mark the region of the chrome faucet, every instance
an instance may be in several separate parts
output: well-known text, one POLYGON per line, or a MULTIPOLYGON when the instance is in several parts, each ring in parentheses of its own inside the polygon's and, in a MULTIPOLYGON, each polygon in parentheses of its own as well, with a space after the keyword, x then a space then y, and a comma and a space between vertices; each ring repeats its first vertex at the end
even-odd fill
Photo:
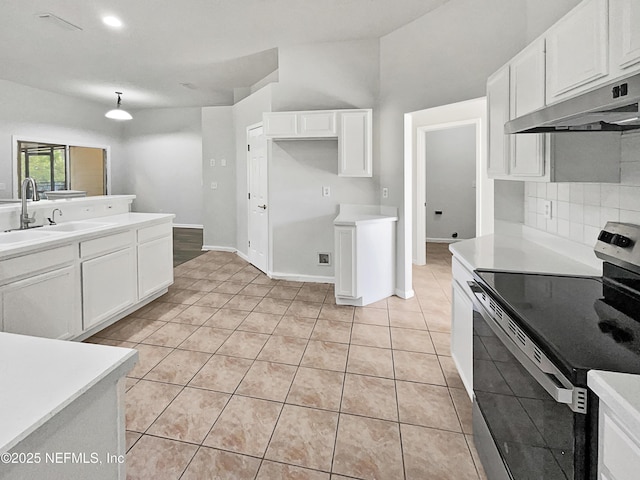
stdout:
POLYGON ((61 211, 59 208, 55 208, 52 212, 52 216, 47 218, 49 225, 56 225, 55 218, 56 212, 58 212, 60 217, 61 216, 63 215, 62 209, 61 211))
POLYGON ((23 229, 29 228, 29 225, 35 221, 35 213, 31 216, 28 215, 27 202, 27 195, 28 187, 30 184, 32 193, 31 196, 33 201, 39 201, 36 183, 34 179, 30 177, 26 177, 23 181, 21 187, 21 200, 22 206, 20 220, 20 228, 23 229))

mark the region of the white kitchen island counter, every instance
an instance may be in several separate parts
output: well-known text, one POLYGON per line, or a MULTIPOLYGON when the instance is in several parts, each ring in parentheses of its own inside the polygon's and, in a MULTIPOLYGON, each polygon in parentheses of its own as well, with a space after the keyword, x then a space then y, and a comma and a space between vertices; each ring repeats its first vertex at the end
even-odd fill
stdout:
POLYGON ((123 456, 126 451, 124 413, 124 377, 137 362, 137 351, 130 349, 47 339, 0 332, 0 465, 0 479, 35 478, 124 478, 123 456))

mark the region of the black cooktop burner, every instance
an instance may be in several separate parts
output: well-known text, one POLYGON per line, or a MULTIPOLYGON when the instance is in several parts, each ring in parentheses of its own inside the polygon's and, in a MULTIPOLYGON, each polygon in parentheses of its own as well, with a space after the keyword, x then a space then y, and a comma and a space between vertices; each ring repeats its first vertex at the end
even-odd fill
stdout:
POLYGON ((478 280, 488 292, 558 366, 576 385, 586 385, 586 371, 593 369, 640 374, 640 295, 633 293, 630 287, 637 279, 628 279, 620 285, 619 278, 612 276, 613 281, 597 278, 483 271, 477 271, 478 280))

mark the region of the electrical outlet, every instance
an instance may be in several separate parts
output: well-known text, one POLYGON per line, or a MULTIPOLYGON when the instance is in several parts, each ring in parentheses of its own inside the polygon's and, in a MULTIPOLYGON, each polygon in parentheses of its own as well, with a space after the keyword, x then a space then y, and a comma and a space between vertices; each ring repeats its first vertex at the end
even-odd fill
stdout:
POLYGON ((211 182, 211 189, 214 190, 218 188, 218 186, 217 182, 211 182))
POLYGON ((544 203, 544 215, 546 219, 552 219, 552 201, 550 200, 545 200, 544 203))
POLYGON ((227 163, 226 159, 222 159, 220 160, 220 164, 222 167, 226 167, 227 163))
POLYGON ((216 163, 215 159, 210 159, 210 167, 215 167, 216 163))
POLYGON ((382 188, 382 198, 388 198, 389 194, 389 189, 387 187, 383 187, 385 188, 382 188))
POLYGON ((330 191, 330 187, 328 186, 323 186, 322 189, 322 196, 325 197, 330 197, 331 192, 330 191))

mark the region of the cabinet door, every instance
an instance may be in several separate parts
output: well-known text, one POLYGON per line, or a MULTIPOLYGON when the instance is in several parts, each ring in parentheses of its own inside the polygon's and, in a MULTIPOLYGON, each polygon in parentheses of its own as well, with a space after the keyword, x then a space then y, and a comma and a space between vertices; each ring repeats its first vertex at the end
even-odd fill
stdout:
POLYGON ((510 118, 509 79, 509 68, 508 65, 489 77, 487 84, 488 132, 488 155, 487 172, 490 177, 502 176, 508 174, 510 147, 510 136, 504 133, 504 125, 510 118))
POLYGON ((136 276, 134 251, 132 247, 95 258, 82 263, 83 320, 83 326, 85 330, 122 311, 136 302, 136 289, 135 280, 136 276))
POLYGON ((470 397, 472 396, 473 374, 473 303, 458 282, 454 280, 452 282, 452 318, 451 341, 451 354, 459 370, 460 376, 470 397))
POLYGON ((172 244, 172 236, 166 236, 155 240, 140 244, 138 247, 138 295, 140 300, 162 289, 167 287, 173 283, 172 244))
POLYGON ((640 70, 640 3, 636 0, 615 0, 610 3, 610 10, 609 14, 610 22, 610 58, 611 78, 634 73, 640 70))
POLYGON ((2 310, 5 332, 23 334, 41 337, 59 339, 66 339, 78 334, 81 330, 79 288, 77 267, 69 266, 54 271, 39 275, 17 282, 8 285, 2 289, 2 310))
POLYGON ((317 112, 304 112, 299 114, 298 122, 300 135, 304 137, 336 137, 336 115, 334 111, 319 111, 317 112))
MULTIPOLYGON (((544 40, 539 40, 529 46, 518 55, 510 64, 510 118, 513 119, 543 107, 545 103, 545 63, 544 40)), ((544 134, 517 134, 510 137, 511 148, 509 172, 511 176, 530 176, 535 177, 544 175, 544 154, 544 134)))
POLYGON ((354 298, 357 298, 357 291, 356 287, 357 281, 356 274, 357 268, 355 227, 341 227, 337 226, 335 229, 335 295, 354 298))
POLYGON ((340 113, 340 130, 338 138, 339 158, 339 164, 338 175, 348 177, 372 177, 372 114, 371 110, 344 112, 340 113))
POLYGON ((298 135, 297 115, 296 112, 275 112, 273 113, 264 113, 263 116, 264 132, 267 137, 294 137, 298 135))
POLYGON ((546 58, 546 99, 548 104, 596 86, 604 81, 608 73, 608 0, 586 0, 571 11, 550 29, 546 38, 547 49, 546 58))

